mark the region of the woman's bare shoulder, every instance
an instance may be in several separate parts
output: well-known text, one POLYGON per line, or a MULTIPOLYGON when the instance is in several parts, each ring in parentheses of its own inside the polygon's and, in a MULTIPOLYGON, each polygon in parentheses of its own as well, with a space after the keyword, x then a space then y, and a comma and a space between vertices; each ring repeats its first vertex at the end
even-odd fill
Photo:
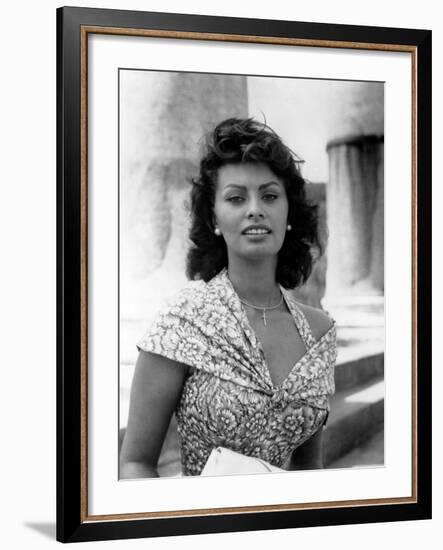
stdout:
POLYGON ((305 316, 311 329, 313 335, 316 340, 320 338, 330 329, 333 324, 333 321, 326 312, 320 309, 297 302, 300 309, 301 309, 305 316))

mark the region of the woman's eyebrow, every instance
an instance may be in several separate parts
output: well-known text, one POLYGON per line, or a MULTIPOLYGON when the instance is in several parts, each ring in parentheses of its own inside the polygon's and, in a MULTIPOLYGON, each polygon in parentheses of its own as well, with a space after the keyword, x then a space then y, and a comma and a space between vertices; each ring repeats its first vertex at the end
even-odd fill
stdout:
POLYGON ((259 191, 260 190, 264 189, 273 185, 280 186, 282 185, 279 182, 275 181, 271 181, 260 185, 259 187, 259 191))
POLYGON ((240 184, 228 183, 230 184, 226 184, 223 189, 224 190, 231 189, 229 188, 242 189, 240 190, 246 189, 246 186, 240 184))
MULTIPOLYGON (((239 189, 243 190, 247 188, 247 186, 241 184, 229 183, 224 186, 224 190, 226 190, 232 188, 239 189)), ((267 188, 273 185, 280 186, 281 184, 277 181, 271 181, 262 184, 259 186, 259 190, 262 190, 267 188)))

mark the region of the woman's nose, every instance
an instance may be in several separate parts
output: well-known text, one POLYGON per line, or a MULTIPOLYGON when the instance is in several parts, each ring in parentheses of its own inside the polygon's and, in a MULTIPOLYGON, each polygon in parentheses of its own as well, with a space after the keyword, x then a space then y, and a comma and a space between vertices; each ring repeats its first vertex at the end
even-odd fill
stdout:
POLYGON ((263 217, 263 213, 258 202, 251 199, 247 213, 248 220, 249 219, 263 217))

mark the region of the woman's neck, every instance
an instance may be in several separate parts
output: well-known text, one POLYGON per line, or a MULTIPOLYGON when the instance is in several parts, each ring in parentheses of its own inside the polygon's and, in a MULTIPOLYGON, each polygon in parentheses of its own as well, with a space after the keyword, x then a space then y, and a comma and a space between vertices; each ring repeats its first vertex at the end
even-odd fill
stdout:
POLYGON ((248 262, 239 262, 229 262, 228 269, 228 276, 240 298, 254 305, 270 306, 276 303, 280 297, 280 289, 276 279, 276 262, 256 262, 252 263, 248 262))

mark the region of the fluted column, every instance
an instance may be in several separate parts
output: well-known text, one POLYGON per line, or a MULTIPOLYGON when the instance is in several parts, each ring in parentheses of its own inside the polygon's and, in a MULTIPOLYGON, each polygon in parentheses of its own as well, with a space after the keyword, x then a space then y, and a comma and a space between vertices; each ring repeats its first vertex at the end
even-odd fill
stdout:
POLYGON ((334 140, 328 144, 329 164, 329 182, 327 188, 327 218, 330 236, 328 254, 327 291, 334 296, 358 294, 363 295, 384 294, 384 219, 383 136, 371 135, 363 135, 334 140))

